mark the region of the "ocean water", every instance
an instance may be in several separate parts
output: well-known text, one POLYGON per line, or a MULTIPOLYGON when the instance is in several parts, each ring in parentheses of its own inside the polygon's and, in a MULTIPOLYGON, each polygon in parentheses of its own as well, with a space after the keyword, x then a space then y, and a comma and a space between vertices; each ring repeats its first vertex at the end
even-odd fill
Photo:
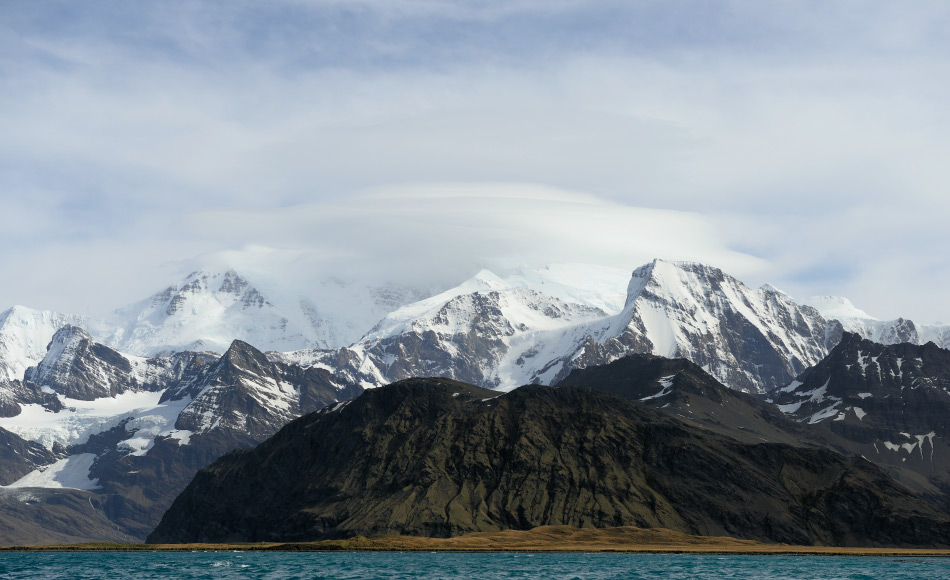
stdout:
POLYGON ((216 553, 51 553, 0 553, 0 579, 110 579, 135 580, 172 578, 189 579, 298 579, 359 580, 528 579, 590 580, 625 579, 718 579, 725 578, 782 580, 885 579, 950 579, 950 558, 783 556, 751 556, 549 553, 308 553, 264 553, 242 552, 216 553))

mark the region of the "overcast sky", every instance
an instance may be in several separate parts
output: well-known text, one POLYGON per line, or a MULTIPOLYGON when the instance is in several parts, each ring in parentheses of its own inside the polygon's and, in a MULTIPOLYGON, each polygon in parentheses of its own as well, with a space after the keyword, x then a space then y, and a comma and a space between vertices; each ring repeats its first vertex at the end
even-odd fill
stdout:
POLYGON ((880 319, 906 315, 920 322, 950 321, 950 227, 950 34, 950 5, 944 2, 782 1, 318 0, 133 2, 101 0, 94 2, 3 2, 0 6, 0 310, 13 304, 78 313, 106 312, 166 287, 196 264, 221 262, 308 272, 443 284, 458 282, 480 269, 570 261, 634 268, 654 257, 710 262, 754 286, 768 281, 794 295, 841 294, 880 319))

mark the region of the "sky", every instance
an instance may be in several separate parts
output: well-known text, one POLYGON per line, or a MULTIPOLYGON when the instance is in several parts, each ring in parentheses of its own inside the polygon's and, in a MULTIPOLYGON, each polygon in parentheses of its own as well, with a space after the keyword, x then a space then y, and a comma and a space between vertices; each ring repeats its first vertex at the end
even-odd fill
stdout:
POLYGON ((221 263, 271 272, 305 288, 310 277, 340 276, 403 284, 452 286, 479 271, 571 261, 633 269, 654 258, 709 262, 753 286, 769 282, 796 297, 840 294, 877 318, 909 317, 919 322, 950 321, 950 227, 950 108, 950 6, 944 2, 810 1, 318 0, 129 2, 121 0, 81 2, 3 2, 0 12, 0 309, 14 304, 81 314, 102 314, 165 288, 197 266, 221 263))

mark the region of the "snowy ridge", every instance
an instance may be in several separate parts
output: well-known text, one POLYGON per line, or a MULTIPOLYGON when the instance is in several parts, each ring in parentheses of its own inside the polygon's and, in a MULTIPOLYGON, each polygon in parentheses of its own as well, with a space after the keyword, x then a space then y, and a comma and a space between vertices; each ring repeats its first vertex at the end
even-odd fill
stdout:
POLYGON ((385 315, 428 294, 422 290, 392 286, 372 286, 328 277, 316 285, 311 296, 302 296, 284 291, 277 282, 262 276, 262 282, 253 284, 246 276, 235 271, 199 270, 154 295, 121 309, 101 320, 15 306, 0 314, 0 378, 19 381, 26 369, 37 364, 46 355, 47 345, 57 330, 66 325, 82 328, 100 343, 130 355, 150 357, 184 351, 225 352, 233 340, 244 340, 266 350, 287 351, 309 348, 339 348, 353 343, 385 315))
POLYGON ((235 341, 224 355, 206 369, 198 380, 184 384, 166 393, 168 399, 186 398, 190 401, 177 416, 175 427, 192 435, 201 435, 217 429, 225 429, 240 433, 257 440, 262 440, 292 419, 330 403, 348 399, 360 391, 322 369, 312 368, 308 369, 269 360, 264 354, 246 343, 235 341))
POLYGON ((616 270, 604 269, 571 274, 571 267, 521 272, 505 278, 485 270, 456 288, 392 312, 358 343, 340 351, 297 352, 284 358, 329 369, 369 388, 411 376, 445 376, 504 391, 526 383, 551 384, 566 376, 571 369, 607 363, 634 352, 691 359, 729 386, 753 392, 782 386, 826 354, 827 321, 813 308, 795 303, 787 295, 770 287, 753 290, 718 269, 691 263, 655 261, 626 276, 616 270), (570 279, 588 281, 585 287, 569 287, 570 279))
POLYGON ((43 385, 34 391, 42 395, 39 401, 28 388, 14 393, 19 411, 8 417, 0 417, 0 426, 27 441, 38 443, 65 459, 52 466, 42 466, 13 485, 94 489, 94 482, 86 486, 78 473, 89 473, 89 467, 108 472, 113 462, 128 458, 145 458, 160 441, 177 446, 201 445, 201 436, 217 431, 210 444, 219 445, 222 437, 237 438, 233 445, 259 443, 295 417, 359 393, 324 371, 270 362, 263 353, 237 340, 220 359, 205 354, 181 353, 169 358, 146 359, 124 355, 93 341, 84 330, 66 325, 57 332, 43 361, 27 373, 43 385))
POLYGON ((838 321, 844 331, 854 333, 874 342, 887 345, 905 342, 913 344, 923 344, 933 341, 937 346, 944 347, 950 346, 950 326, 942 324, 918 325, 909 319, 899 318, 892 320, 880 320, 855 307, 849 299, 833 296, 819 296, 800 300, 802 304, 810 305, 817 309, 826 319, 838 321))
MULTIPOLYGON (((623 289, 630 275, 626 270, 586 265, 553 265, 542 269, 520 269, 503 278, 488 270, 481 270, 472 278, 453 288, 434 296, 403 307, 389 314, 361 339, 361 343, 377 340, 408 332, 418 332, 430 329, 439 312, 463 296, 493 292, 515 296, 521 291, 522 296, 507 301, 507 314, 521 326, 550 330, 556 327, 564 327, 555 313, 541 313, 547 302, 593 313, 612 314, 622 309, 625 296, 623 289)), ((465 305, 457 308, 458 326, 454 328, 441 328, 440 332, 463 332, 477 314, 472 312, 470 303, 467 311, 465 305)), ((451 324, 447 313, 441 317, 444 324, 451 324)))
MULTIPOLYGON (((0 326, 0 364, 9 379, 20 379, 31 365, 42 371, 46 346, 56 329, 66 324, 82 327, 96 340, 125 354, 114 365, 133 367, 132 377, 141 384, 160 383, 166 371, 143 357, 191 350, 223 353, 235 339, 272 352, 270 359, 340 373, 345 379, 370 387, 411 376, 446 376, 505 390, 529 382, 548 384, 564 377, 571 369, 608 362, 633 352, 688 358, 731 387, 760 393, 786 384, 802 370, 818 361, 846 330, 884 344, 932 341, 942 346, 950 339, 950 326, 936 325, 919 327, 909 320, 878 321, 843 298, 824 296, 797 302, 772 285, 752 289, 716 268, 693 263, 656 260, 633 271, 578 264, 554 265, 536 269, 524 268, 501 275, 484 270, 458 286, 426 298, 418 289, 357 285, 326 277, 307 299, 282 290, 278 281, 254 282, 235 271, 201 270, 147 299, 120 311, 105 324, 17 307, 6 312, 0 326)), ((90 369, 85 379, 109 388, 110 375, 104 369, 90 369)), ((32 380, 44 380, 41 371, 32 380)))
POLYGON ((37 366, 29 368, 24 374, 26 380, 69 397, 84 400, 113 396, 126 391, 157 391, 182 378, 195 356, 188 353, 179 353, 171 357, 146 359, 120 353, 94 341, 90 335, 80 328, 67 325, 58 330, 51 340, 47 354, 37 366))
POLYGON ((549 382, 554 377, 544 367, 568 350, 578 341, 577 330, 586 322, 599 320, 620 309, 628 274, 618 269, 565 265, 537 270, 519 270, 504 278, 486 270, 455 288, 395 311, 380 322, 358 343, 342 351, 314 352, 310 364, 331 369, 366 388, 413 376, 443 376, 506 390, 530 382, 549 382), (569 280, 582 281, 576 286, 569 286, 569 280))
POLYGON ((633 351, 669 357, 681 357, 693 361, 728 386, 752 392, 763 391, 785 384, 804 369, 820 360, 825 354, 825 319, 813 308, 796 304, 785 294, 768 287, 754 290, 716 268, 692 263, 674 263, 657 260, 634 271, 629 285, 627 303, 623 311, 612 318, 590 325, 587 334, 591 337, 572 357, 573 366, 580 367, 607 363, 633 351), (748 356, 747 349, 756 351, 758 359, 748 356))

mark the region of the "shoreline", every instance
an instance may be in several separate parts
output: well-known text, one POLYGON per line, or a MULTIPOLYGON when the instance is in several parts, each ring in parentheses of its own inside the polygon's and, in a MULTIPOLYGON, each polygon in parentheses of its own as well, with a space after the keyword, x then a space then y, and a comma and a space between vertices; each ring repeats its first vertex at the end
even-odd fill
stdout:
POLYGON ((627 527, 595 529, 560 526, 545 526, 525 531, 476 532, 449 538, 433 538, 413 536, 379 536, 305 542, 292 542, 153 544, 88 543, 0 547, 0 553, 23 552, 310 552, 439 552, 474 553, 509 552, 566 553, 670 554, 813 556, 937 557, 950 557, 950 549, 875 547, 810 546, 798 545, 770 544, 727 537, 695 536, 664 529, 646 529, 627 527))

